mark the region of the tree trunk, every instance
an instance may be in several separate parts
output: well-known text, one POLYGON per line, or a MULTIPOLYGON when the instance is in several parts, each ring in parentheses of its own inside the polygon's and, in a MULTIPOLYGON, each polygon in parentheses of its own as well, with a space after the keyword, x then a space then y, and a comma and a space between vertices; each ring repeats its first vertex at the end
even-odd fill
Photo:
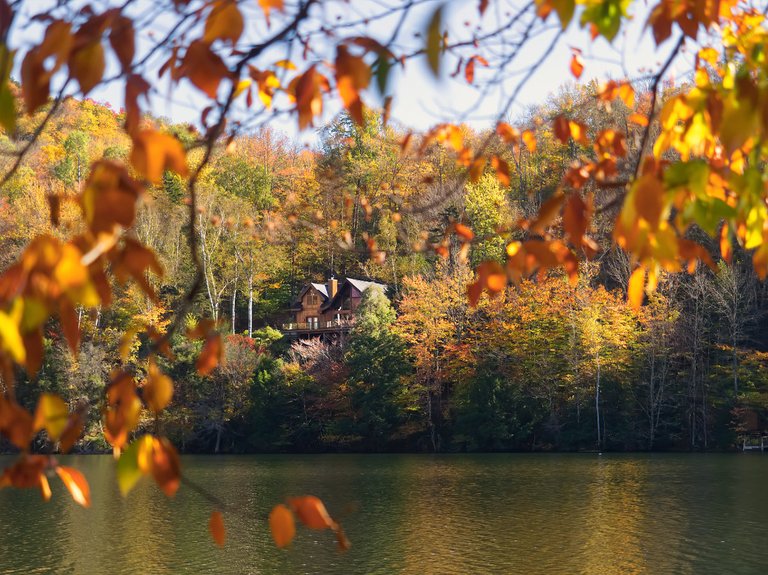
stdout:
POLYGON ((248 325, 249 337, 253 339, 253 278, 251 274, 249 277, 249 291, 248 314, 248 325))
POLYGON ((601 377, 600 360, 599 351, 595 353, 596 358, 597 370, 595 399, 596 417, 597 431, 597 448, 599 452, 602 446, 601 435, 601 428, 600 407, 599 403, 600 399, 600 375, 601 377))
POLYGON ((236 307, 237 287, 234 287, 232 296, 231 315, 231 326, 232 334, 236 334, 236 307))

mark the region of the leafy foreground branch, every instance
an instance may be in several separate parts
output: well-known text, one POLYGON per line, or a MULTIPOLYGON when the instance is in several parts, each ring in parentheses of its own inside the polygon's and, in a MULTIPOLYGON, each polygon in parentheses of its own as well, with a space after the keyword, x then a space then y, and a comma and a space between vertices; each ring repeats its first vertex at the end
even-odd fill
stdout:
MULTIPOLYGON (((639 310, 668 273, 695 270, 700 260, 715 268, 710 252, 692 238, 700 230, 717 242, 723 261, 744 249, 761 281, 768 275, 768 209, 764 166, 768 152, 768 76, 764 8, 752 2, 660 0, 646 20, 657 47, 671 40, 675 46, 652 78, 650 100, 635 101, 639 91, 628 78, 600 83, 590 102, 606 110, 621 104, 632 111, 622 126, 590 126, 572 110, 514 125, 507 114, 536 67, 520 61, 532 39, 556 29, 541 54, 541 62, 554 53, 574 20, 592 38, 613 42, 630 17, 628 0, 511 2, 483 0, 476 4, 477 26, 454 26, 446 6, 432 7, 426 28, 411 21, 427 1, 379 2, 362 18, 337 13, 330 2, 261 0, 253 5, 233 0, 185 0, 111 3, 61 2, 39 15, 34 2, 0 0, 0 124, 5 134, 3 193, 12 196, 29 156, 46 147, 45 135, 74 96, 86 97, 97 88, 115 84, 124 94, 123 132, 131 151, 98 158, 87 166, 82 137, 72 133, 56 167, 57 178, 68 186, 47 192, 51 227, 35 233, 0 277, 0 373, 3 381, 0 432, 23 453, 2 475, 2 485, 38 488, 49 497, 48 475, 58 474, 78 503, 89 505, 86 478, 47 455, 31 455, 31 443, 45 430, 48 450, 68 451, 81 434, 87 406, 101 406, 105 438, 118 458, 119 488, 126 494, 143 475, 151 475, 165 495, 172 496, 183 482, 177 450, 161 432, 169 403, 179 388, 162 369, 162 360, 173 361, 172 335, 203 343, 195 364, 197 375, 208 376, 221 365, 225 346, 217 323, 222 291, 210 270, 213 239, 203 221, 200 185, 216 152, 233 144, 237 136, 283 114, 294 114, 300 131, 313 126, 328 105, 342 107, 357 126, 366 125, 365 99, 382 98, 382 124, 387 124, 397 92, 392 73, 423 57, 434 75, 449 66, 484 95, 496 89, 512 95, 502 101, 492 134, 476 142, 455 122, 440 123, 422 136, 406 133, 399 143, 399 157, 436 153, 449 158, 460 174, 449 185, 430 179, 431 196, 408 202, 392 187, 374 204, 363 167, 355 176, 355 198, 335 198, 352 209, 354 217, 328 220, 321 208, 303 220, 289 212, 281 224, 297 233, 327 226, 333 245, 352 252, 362 246, 375 264, 386 262, 386 249, 356 224, 386 212, 391 245, 409 237, 407 216, 432 210, 470 181, 481 192, 467 202, 467 213, 477 215, 474 230, 458 217, 448 217, 442 237, 423 233, 413 247, 449 259, 466 260, 471 252, 477 269, 466 291, 471 306, 534 278, 564 269, 572 288, 578 287, 580 260, 607 252, 594 235, 594 218, 619 209, 611 239, 628 255, 626 286, 631 308, 639 310), (93 395, 72 413, 56 394, 39 394, 34 412, 19 402, 21 368, 34 380, 45 360, 46 329, 57 321, 73 354, 80 348, 82 314, 108 312, 117 293, 134 288, 149 302, 160 303, 155 281, 164 273, 149 237, 139 235, 136 215, 153 188, 177 183, 187 205, 186 237, 193 271, 172 320, 161 329, 156 319, 139 321, 120 340, 121 365, 111 374, 105 397, 93 395), (484 180, 490 173, 507 189, 523 163, 552 137, 569 150, 569 166, 551 195, 511 226, 484 217, 484 180), (200 112, 201 134, 173 133, 142 113, 160 90, 160 78, 173 89, 184 85, 207 103, 200 112), (667 97, 657 113, 658 92, 668 70, 686 56, 695 53, 690 83, 667 97), (126 362, 137 337, 148 344, 143 383, 126 362), (187 314, 205 284, 213 318, 188 323, 187 314), (133 438, 143 416, 154 420, 154 432, 133 438), (375 26, 388 20, 396 27, 382 38, 375 26), (635 159, 629 157, 637 128, 643 128, 635 159), (43 40, 30 42, 23 31, 36 26, 43 40), (524 79, 507 93, 505 84, 517 76, 524 79), (25 115, 35 126, 20 134, 25 115), (617 191, 612 199, 603 198, 605 189, 617 191)), ((341 548, 349 546, 341 529, 317 499, 306 495, 275 507, 269 520, 276 543, 284 547, 295 534, 295 517, 309 528, 334 530, 341 548)), ((602 323, 593 317, 585 323, 583 348, 595 356, 597 445, 602 445, 600 410, 602 323)), ((216 543, 224 542, 222 509, 214 510, 209 527, 216 543)), ((352 345, 350 357, 363 366, 374 364, 368 348, 352 345)), ((734 392, 738 393, 738 322, 733 322, 734 392)), ((578 79, 586 64, 575 50, 569 68, 578 79)), ((267 237, 279 226, 265 215, 258 231, 267 237)), ((521 175, 519 192, 532 192, 521 175)), ((425 357, 421 375, 432 376, 425 357)), ((426 408, 431 409, 435 394, 430 389, 426 408)), ((482 374, 490 389, 499 382, 482 374)), ((233 267, 247 265, 240 253, 233 267)), ((216 230, 236 223, 216 221, 216 230)))

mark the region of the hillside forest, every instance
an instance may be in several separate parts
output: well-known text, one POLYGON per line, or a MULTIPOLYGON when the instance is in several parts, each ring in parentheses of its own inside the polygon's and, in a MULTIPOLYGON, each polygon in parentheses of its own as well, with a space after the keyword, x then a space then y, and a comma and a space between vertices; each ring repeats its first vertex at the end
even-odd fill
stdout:
MULTIPOLYGON (((533 275, 472 306, 466 292, 482 262, 505 262, 509 243, 538 233, 515 224, 543 212, 574 161, 592 152, 573 137, 564 147, 552 131, 551 119, 567 114, 593 135, 611 125, 625 128, 627 152, 617 171, 627 179, 637 159, 642 128, 628 120, 632 114, 648 112, 650 93, 639 91, 634 102, 597 103, 594 83, 562 89, 546 103, 529 110, 521 122, 538 125, 535 143, 513 147, 488 143, 509 168, 508 178, 499 178, 490 164, 468 182, 447 146, 431 138, 420 150, 422 137, 368 112, 361 128, 344 113, 318 131, 316 146, 296 147, 288 137, 269 129, 235 138, 199 175, 196 232, 204 270, 204 285, 183 321, 187 332, 209 316, 226 336, 225 361, 205 378, 195 366, 202 344, 177 331, 170 337, 171 358, 159 357, 159 367, 176 382, 173 399, 159 425, 182 452, 326 451, 603 450, 684 450, 733 449, 741 433, 764 421, 768 408, 768 290, 736 243, 730 265, 705 233, 694 239, 707 245, 711 259, 678 273, 662 272, 656 289, 637 311, 626 302, 631 259, 611 241, 619 206, 610 204, 613 191, 590 182, 584 192, 605 207, 593 221, 594 258, 582 261, 577 285, 570 284, 561 269, 533 275), (389 285, 388 298, 376 290, 367 291, 351 334, 341 339, 290 341, 278 331, 289 306, 306 281, 324 282, 331 274, 376 280, 389 285), (471 234, 474 242, 459 242, 461 234, 471 234)), ((186 239, 188 206, 185 182, 170 170, 149 192, 129 233, 158 254, 141 284, 116 288, 110 309, 78 310, 79 351, 72 355, 56 318, 46 323, 44 364, 34 379, 18 371, 17 400, 30 407, 41 392, 59 393, 74 411, 87 409, 90 398, 103 396, 112 372, 121 367, 144 377, 158 366, 148 359, 147 328, 162 335, 195 272, 186 239)), ((122 129, 125 114, 93 101, 69 98, 62 105, 4 190, 0 205, 0 269, 7 269, 33 237, 43 234, 65 237, 77 223, 75 199, 94 159, 126 159, 132 144, 122 129)), ((105 451, 99 406, 89 406, 85 433, 75 449, 105 451)), ((186 146, 190 163, 200 153, 194 128, 154 120, 186 146)), ((30 139, 46 108, 29 117, 19 117, 15 140, 30 139)), ((463 126, 461 138, 481 146, 488 134, 463 126)), ((556 231, 563 219, 555 211, 546 226, 556 231)), ((138 429, 153 429, 157 422, 147 417, 138 429)), ((721 224, 713 212, 709 234, 721 224)), ((667 85, 662 100, 680 89, 667 85)))

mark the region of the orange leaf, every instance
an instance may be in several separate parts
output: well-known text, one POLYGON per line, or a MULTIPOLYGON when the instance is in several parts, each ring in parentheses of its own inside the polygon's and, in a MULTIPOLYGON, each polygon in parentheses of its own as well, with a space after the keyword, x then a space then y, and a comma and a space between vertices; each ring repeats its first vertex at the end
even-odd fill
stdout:
POLYGON ((563 210, 563 228, 570 238, 574 246, 579 247, 587 230, 592 213, 591 205, 585 202, 578 193, 573 193, 569 198, 563 210))
POLYGON ((209 531, 214 541, 218 546, 223 547, 225 543, 226 532, 222 513, 217 510, 213 510, 210 516, 208 527, 209 527, 209 531))
POLYGON ((519 141, 520 137, 520 132, 508 124, 503 122, 499 122, 497 126, 496 131, 499 136, 505 143, 510 144, 515 144, 519 141))
POLYGON ((156 257, 155 252, 131 238, 126 238, 123 249, 110 254, 116 276, 119 282, 124 283, 131 277, 142 289, 147 296, 157 302, 157 297, 148 279, 147 275, 150 270, 160 277, 163 275, 163 270, 156 257))
POLYGON ((80 412, 76 412, 71 414, 65 428, 60 437, 59 448, 62 453, 68 453, 82 434, 84 427, 84 414, 80 412))
POLYGON ((75 356, 78 350, 80 338, 80 331, 78 325, 78 318, 76 310, 68 300, 61 299, 59 310, 59 315, 60 321, 65 338, 69 345, 71 351, 75 356))
POLYGON ((152 129, 140 130, 133 137, 133 147, 130 159, 136 170, 152 183, 159 184, 165 170, 172 170, 182 176, 186 176, 188 172, 186 161, 186 154, 180 142, 173 136, 161 133, 152 129))
POLYGON ((242 34, 244 27, 243 17, 234 0, 220 0, 214 4, 206 21, 203 40, 208 43, 212 43, 215 39, 228 40, 234 45, 236 44, 242 34))
POLYGON ((457 222, 454 226, 454 231, 463 241, 467 242, 471 241, 474 237, 474 233, 469 227, 465 225, 457 222))
POLYGON ((27 111, 30 115, 47 102, 50 89, 50 73, 45 70, 43 63, 43 59, 37 50, 30 50, 23 59, 20 71, 21 77, 21 85, 22 93, 27 111))
POLYGON ((630 277, 628 285, 628 300, 631 307, 635 310, 639 310, 642 304, 645 285, 646 269, 641 266, 634 270, 630 277))
POLYGON ((312 529, 325 529, 327 528, 336 529, 336 523, 329 515, 322 501, 318 498, 314 496, 302 496, 304 497, 289 498, 288 503, 301 522, 306 526, 312 529))
POLYGON ((270 513, 269 518, 269 526, 275 543, 279 548, 283 548, 290 544, 296 534, 294 517, 290 510, 284 504, 279 504, 274 507, 270 513))
POLYGON ((79 200, 85 219, 93 233, 106 232, 112 234, 116 227, 128 228, 132 225, 135 219, 137 199, 143 194, 143 190, 128 174, 124 166, 118 163, 104 160, 93 163, 90 175, 80 196, 79 200))
POLYGON ((10 401, 0 398, 0 431, 17 447, 22 450, 28 450, 30 442, 34 433, 34 421, 32 416, 29 412, 14 401, 10 401))
POLYGON ((120 448, 126 444, 129 434, 137 427, 141 409, 141 402, 138 397, 134 380, 132 376, 125 372, 119 372, 114 375, 111 383, 107 390, 107 408, 104 414, 104 436, 114 448, 120 448))
POLYGON ((174 496, 179 487, 181 478, 181 473, 179 456, 171 443, 165 438, 153 438, 152 465, 152 473, 155 480, 162 491, 169 497, 174 496))
POLYGON ((631 113, 628 117, 628 121, 636 124, 640 126, 644 127, 648 125, 648 119, 644 114, 636 113, 631 113))
POLYGON ((576 79, 580 78, 583 72, 584 68, 583 61, 581 56, 579 52, 574 51, 571 59, 570 66, 570 70, 573 75, 576 79))
POLYGON ((210 333, 206 338, 202 351, 196 363, 196 368, 199 374, 205 376, 210 374, 221 362, 223 355, 223 348, 220 335, 216 333, 210 333))
POLYGON ((721 256, 723 260, 730 264, 732 259, 732 252, 733 252, 729 234, 729 226, 726 224, 724 224, 721 229, 720 236, 720 248, 721 256))
POLYGON ((568 142, 571 136, 569 124, 568 120, 562 115, 558 115, 553 121, 553 132, 555 136, 560 142, 564 144, 568 142))
POLYGON ((31 377, 35 376, 41 367, 44 353, 44 346, 42 330, 40 327, 30 332, 22 335, 26 356, 25 366, 27 374, 31 377))
POLYGON ((124 72, 129 72, 135 53, 135 34, 132 20, 119 14, 113 21, 109 36, 109 42, 119 61, 124 72))
POLYGON ((142 77, 136 74, 131 74, 126 78, 125 89, 125 128, 129 135, 134 133, 138 129, 141 118, 141 113, 138 102, 139 97, 143 96, 147 97, 150 89, 149 83, 142 77))
POLYGON ((264 13, 268 24, 269 24, 270 20, 270 13, 272 9, 280 11, 284 11, 284 0, 257 0, 264 13))
POLYGON ((322 114, 323 104, 321 89, 326 87, 327 83, 327 79, 317 71, 315 66, 312 66, 300 76, 292 81, 289 85, 289 93, 293 95, 296 103, 296 110, 298 114, 298 119, 299 129, 302 130, 311 125, 314 117, 322 114))
POLYGON ((509 186, 511 182, 510 178, 509 167, 506 161, 495 155, 494 155, 491 160, 493 168, 496 170, 496 176, 500 183, 504 186, 509 186))
POLYGON ((69 491, 74 501, 87 509, 91 505, 89 484, 81 472, 74 468, 62 466, 58 466, 55 470, 69 491))
POLYGON ((346 46, 340 44, 337 48, 336 65, 336 74, 337 88, 342 101, 353 119, 359 125, 363 125, 363 106, 358 92, 368 87, 371 77, 370 67, 364 62, 363 58, 351 55, 346 46))
POLYGON ((0 477, 0 488, 11 486, 18 488, 39 488, 44 500, 49 500, 51 496, 50 486, 44 473, 49 464, 49 457, 41 455, 31 455, 24 454, 10 467, 5 469, 0 477))
POLYGON ((636 182, 634 192, 635 206, 639 216, 646 220, 655 230, 658 226, 663 212, 663 201, 664 189, 662 184, 653 173, 649 173, 644 175, 636 182))
POLYGON ((221 80, 229 76, 229 70, 225 64, 218 55, 211 51, 210 46, 202 40, 196 40, 189 45, 180 67, 175 73, 177 77, 186 77, 199 89, 212 99, 216 97, 221 80))
POLYGON ((470 175, 470 180, 473 182, 477 182, 483 175, 484 170, 487 160, 484 156, 480 156, 475 158, 470 165, 469 173, 470 175))
POLYGON ((536 137, 533 131, 529 130, 525 130, 521 135, 523 141, 528 149, 530 153, 534 153, 537 148, 537 144, 536 137))
POLYGON ((541 234, 553 223, 559 214, 565 198, 562 192, 558 191, 541 205, 536 220, 530 225, 533 232, 541 234))

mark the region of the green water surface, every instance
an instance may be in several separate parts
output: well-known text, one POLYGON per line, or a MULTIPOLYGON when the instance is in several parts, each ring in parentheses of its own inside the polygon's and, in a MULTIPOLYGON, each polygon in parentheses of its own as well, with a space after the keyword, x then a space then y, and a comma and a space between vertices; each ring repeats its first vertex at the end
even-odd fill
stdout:
POLYGON ((46 505, 37 491, 0 490, 0 573, 93 574, 481 574, 751 574, 768 575, 768 455, 545 455, 498 454, 492 455, 350 455, 183 457, 186 476, 226 502, 227 547, 220 549, 211 542, 206 529, 212 505, 186 485, 170 500, 146 479, 124 500, 117 490, 111 456, 78 456, 61 459, 83 470, 91 485, 93 506, 84 510, 72 502, 57 479, 52 479, 53 499, 46 505), (300 529, 292 548, 278 551, 271 541, 266 521, 270 507, 288 496, 306 493, 320 496, 343 525, 354 547, 346 554, 338 553, 331 533, 300 529))

